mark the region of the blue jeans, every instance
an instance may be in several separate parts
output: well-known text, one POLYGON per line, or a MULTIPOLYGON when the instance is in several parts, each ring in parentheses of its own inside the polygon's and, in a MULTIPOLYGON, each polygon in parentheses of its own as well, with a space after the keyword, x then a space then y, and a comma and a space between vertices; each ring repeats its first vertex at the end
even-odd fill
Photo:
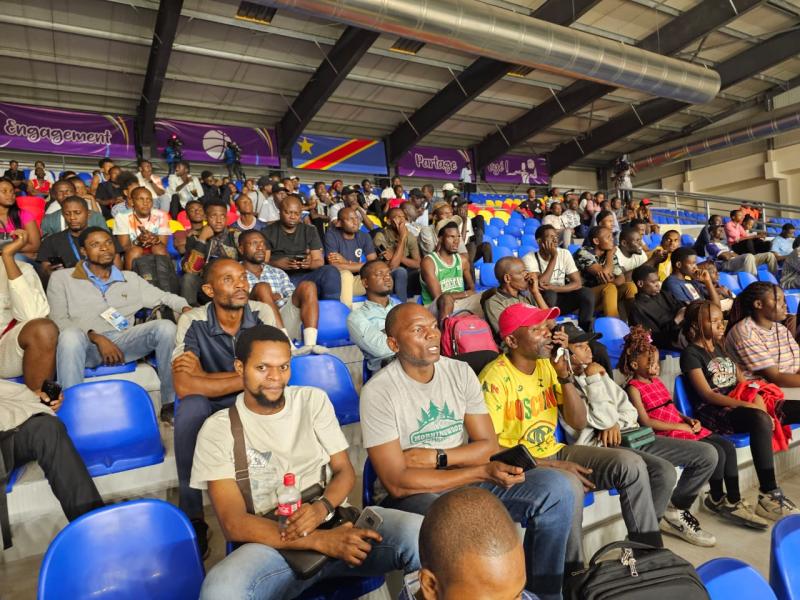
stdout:
POLYGON ((342 560, 330 560, 317 575, 307 580, 302 580, 297 577, 277 550, 263 544, 249 543, 240 547, 215 566, 206 577, 201 590, 201 600, 216 600, 226 598, 234 598, 244 600, 290 599, 295 597, 319 581, 335 577, 360 576, 378 576, 394 570, 401 570, 407 573, 415 571, 420 568, 417 548, 419 531, 423 519, 419 515, 373 506, 383 519, 379 532, 383 538, 381 543, 374 543, 364 562, 360 566, 351 568, 342 560))
POLYGON ((341 277, 337 268, 332 265, 325 265, 320 268, 301 273, 295 272, 289 272, 289 278, 296 287, 299 282, 306 281, 311 281, 316 284, 318 291, 319 298, 329 300, 340 300, 341 292, 341 277))
MULTIPOLYGON (((524 547, 526 559, 527 589, 536 594, 543 600, 561 600, 561 593, 568 539, 573 524, 575 502, 583 503, 583 496, 576 500, 574 488, 569 476, 554 469, 539 468, 527 471, 525 482, 508 489, 484 482, 478 486, 488 490, 502 501, 513 520, 525 527, 524 547)), ((385 506, 424 515, 430 506, 441 494, 425 493, 398 499, 387 498, 381 503, 385 506)), ((580 553, 580 549, 570 549, 570 554, 580 553)))
POLYGON ((190 395, 180 399, 174 417, 174 445, 176 464, 179 482, 179 508, 191 519, 203 519, 203 503, 202 492, 189 486, 196 443, 198 434, 205 420, 215 412, 232 406, 235 401, 237 393, 219 398, 210 398, 200 395, 190 395))
MULTIPOLYGON (((174 392, 171 365, 171 356, 175 346, 176 334, 176 325, 171 321, 162 319, 140 324, 123 331, 102 331, 102 335, 118 346, 124 355, 125 362, 135 361, 148 355, 154 351, 159 369, 161 404, 166 404, 174 401, 174 392)), ((102 364, 103 360, 96 346, 90 340, 84 331, 76 327, 70 327, 60 332, 57 349, 57 372, 59 381, 65 390, 84 381, 84 369, 96 367, 102 364)))

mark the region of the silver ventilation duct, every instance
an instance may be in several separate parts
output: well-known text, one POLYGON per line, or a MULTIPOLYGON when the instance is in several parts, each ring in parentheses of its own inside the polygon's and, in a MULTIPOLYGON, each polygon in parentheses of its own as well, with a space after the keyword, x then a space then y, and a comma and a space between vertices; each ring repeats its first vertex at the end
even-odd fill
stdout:
POLYGON ((545 70, 571 77, 589 80, 694 104, 710 102, 720 89, 720 77, 715 70, 626 45, 622 43, 554 24, 473 0, 254 0, 259 4, 295 11, 316 18, 322 18, 384 33, 409 38, 475 55, 545 70))
POLYGON ((733 146, 794 130, 800 128, 800 112, 795 112, 781 117, 757 123, 737 130, 692 142, 688 144, 638 159, 633 162, 634 168, 637 172, 647 168, 655 167, 733 146))

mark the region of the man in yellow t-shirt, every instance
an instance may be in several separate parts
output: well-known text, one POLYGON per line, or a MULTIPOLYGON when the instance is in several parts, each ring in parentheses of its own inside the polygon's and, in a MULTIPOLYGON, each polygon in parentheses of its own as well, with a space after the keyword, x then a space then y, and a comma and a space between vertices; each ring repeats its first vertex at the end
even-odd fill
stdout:
MULTIPOLYGON (((570 427, 579 431, 587 427, 587 406, 576 385, 570 362, 564 357, 554 360, 556 347, 585 349, 589 352, 569 353, 576 361, 582 356, 592 357, 587 345, 600 335, 586 332, 571 324, 560 326, 553 332, 553 320, 560 315, 558 308, 542 309, 519 303, 506 308, 499 317, 499 332, 507 351, 486 366, 479 376, 485 401, 500 445, 508 448, 523 443, 537 460, 539 468, 556 468, 570 473, 579 499, 582 491, 616 488, 620 493, 622 513, 631 540, 660 546, 662 542, 653 502, 648 472, 644 461, 632 451, 622 448, 607 448, 565 445, 556 440, 558 413, 570 427)), ((569 547, 581 547, 581 524, 582 502, 577 504, 569 547)))

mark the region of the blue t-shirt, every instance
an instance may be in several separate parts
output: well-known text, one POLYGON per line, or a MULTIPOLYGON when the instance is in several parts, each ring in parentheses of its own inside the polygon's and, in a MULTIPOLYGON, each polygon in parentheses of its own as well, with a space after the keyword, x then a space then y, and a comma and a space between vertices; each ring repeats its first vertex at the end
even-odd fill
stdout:
POLYGON ((773 238, 771 247, 771 251, 780 256, 786 256, 792 253, 794 240, 793 238, 785 238, 779 235, 773 238))
POLYGON ((698 300, 704 300, 708 298, 708 294, 705 286, 701 283, 691 280, 685 280, 682 276, 673 274, 668 277, 664 282, 662 288, 671 294, 678 301, 684 303, 689 303, 698 300))
POLYGON ((339 253, 346 260, 354 262, 365 262, 367 255, 375 253, 375 249, 370 235, 361 231, 356 232, 353 239, 345 239, 339 229, 332 227, 326 232, 323 243, 326 257, 331 252, 339 253))

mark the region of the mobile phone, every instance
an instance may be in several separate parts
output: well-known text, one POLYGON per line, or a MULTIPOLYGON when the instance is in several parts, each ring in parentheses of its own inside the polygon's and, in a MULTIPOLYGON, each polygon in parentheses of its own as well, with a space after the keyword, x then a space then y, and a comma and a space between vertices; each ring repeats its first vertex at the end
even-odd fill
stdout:
POLYGON ((45 402, 43 399, 42 402, 48 406, 51 406, 53 402, 57 401, 62 391, 62 387, 57 383, 49 380, 45 380, 42 385, 42 391, 50 398, 50 402, 45 402))
POLYGON ((527 447, 519 443, 518 445, 504 450, 490 457, 490 461, 498 461, 513 466, 521 468, 526 471, 536 468, 537 464, 527 447))
POLYGON ((562 346, 559 346, 555 354, 554 361, 557 362, 563 357, 565 358, 570 373, 574 372, 573 371, 571 363, 571 355, 570 351, 562 346))
POLYGON ((377 531, 381 525, 383 521, 382 517, 371 507, 365 507, 354 525, 355 528, 368 529, 377 531))
POLYGON ((53 269, 59 269, 64 267, 64 263, 63 259, 59 256, 53 256, 48 258, 48 261, 53 269))

